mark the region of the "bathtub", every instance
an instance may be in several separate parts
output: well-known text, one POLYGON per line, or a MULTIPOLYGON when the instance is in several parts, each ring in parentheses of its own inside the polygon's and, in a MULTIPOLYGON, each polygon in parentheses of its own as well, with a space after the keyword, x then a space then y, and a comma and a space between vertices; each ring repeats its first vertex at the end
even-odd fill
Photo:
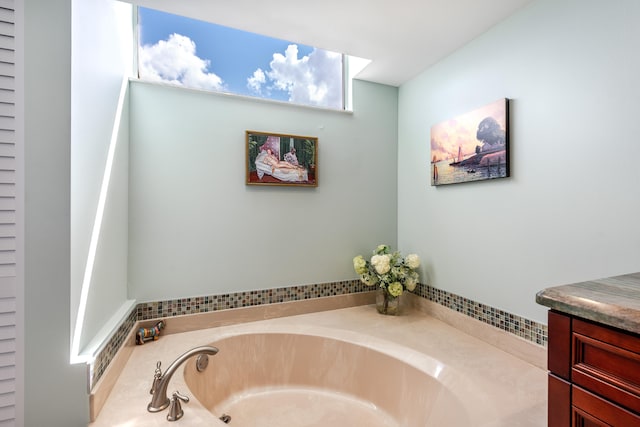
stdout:
POLYGON ((456 373, 440 361, 411 349, 368 335, 341 330, 314 328, 312 333, 288 329, 264 331, 237 331, 232 335, 221 337, 209 344, 219 348, 219 353, 210 358, 208 366, 202 373, 197 371, 195 357, 185 364, 184 378, 192 396, 217 417, 227 415, 231 417, 230 426, 238 427, 311 426, 353 427, 358 426, 377 427, 472 426, 471 418, 461 401, 445 384, 458 384, 456 373))
MULTIPOLYGON (((409 427, 545 427, 547 415, 547 371, 479 339, 490 326, 479 324, 471 335, 409 306, 401 316, 380 316, 372 305, 204 328, 210 321, 210 315, 185 318, 194 326, 188 331, 164 335, 158 341, 135 347, 123 368, 100 414, 90 427, 226 426, 219 418, 224 414, 231 416, 230 427, 376 427, 380 426, 409 427), (149 391, 157 362, 162 360, 162 370, 191 347, 212 344, 219 348, 219 353, 210 357, 207 369, 197 373, 195 357, 186 362, 174 375, 169 384, 168 396, 177 391, 190 397, 189 403, 183 403, 184 417, 174 424, 166 422, 167 410, 156 413, 148 413, 149 391)), ((520 348, 520 353, 541 350, 532 344, 509 336, 505 331, 497 337, 503 347, 520 348)), ((546 360, 546 352, 539 351, 540 358, 546 360)))

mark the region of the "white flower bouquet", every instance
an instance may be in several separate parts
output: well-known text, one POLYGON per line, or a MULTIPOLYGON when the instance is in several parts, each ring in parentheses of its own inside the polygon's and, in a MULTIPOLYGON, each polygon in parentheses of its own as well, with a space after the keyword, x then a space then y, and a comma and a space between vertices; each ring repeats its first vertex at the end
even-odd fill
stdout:
POLYGON ((418 283, 419 275, 416 270, 420 265, 420 258, 415 254, 409 254, 404 259, 399 251, 391 252, 389 246, 382 244, 375 249, 371 258, 367 260, 361 255, 356 256, 353 260, 354 269, 363 283, 369 286, 377 286, 382 289, 392 298, 397 298, 405 291, 413 291, 418 283))

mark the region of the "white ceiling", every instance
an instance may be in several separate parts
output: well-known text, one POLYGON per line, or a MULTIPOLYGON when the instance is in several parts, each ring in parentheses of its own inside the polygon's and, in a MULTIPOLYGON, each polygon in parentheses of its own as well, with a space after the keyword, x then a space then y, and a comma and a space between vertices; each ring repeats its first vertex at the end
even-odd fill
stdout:
POLYGON ((529 3, 534 0, 323 0, 124 0, 145 7, 153 8, 243 30, 373 60, 358 76, 362 79, 394 86, 399 86, 475 38, 529 3))

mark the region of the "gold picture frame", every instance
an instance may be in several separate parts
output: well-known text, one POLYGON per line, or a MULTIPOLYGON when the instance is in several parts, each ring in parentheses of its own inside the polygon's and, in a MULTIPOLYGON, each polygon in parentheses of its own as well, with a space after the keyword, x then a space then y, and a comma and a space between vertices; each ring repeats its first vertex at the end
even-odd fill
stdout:
POLYGON ((317 187, 318 183, 317 170, 318 138, 314 137, 277 133, 247 130, 245 139, 246 151, 245 167, 246 171, 246 185, 253 185, 312 187, 317 187))

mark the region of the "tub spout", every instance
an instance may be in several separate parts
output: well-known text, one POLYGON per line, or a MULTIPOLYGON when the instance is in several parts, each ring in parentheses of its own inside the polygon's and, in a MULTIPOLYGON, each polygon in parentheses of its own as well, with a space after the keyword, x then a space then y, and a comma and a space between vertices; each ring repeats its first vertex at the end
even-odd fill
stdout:
MULTIPOLYGON (((179 366, 191 357, 199 354, 214 355, 218 353, 218 348, 210 346, 200 346, 192 349, 179 356, 167 369, 165 373, 154 379, 152 390, 152 398, 147 408, 149 412, 157 412, 161 411, 169 406, 170 400, 167 396, 167 389, 169 381, 179 366)), ((157 373, 159 370, 159 362, 156 371, 157 373)))

